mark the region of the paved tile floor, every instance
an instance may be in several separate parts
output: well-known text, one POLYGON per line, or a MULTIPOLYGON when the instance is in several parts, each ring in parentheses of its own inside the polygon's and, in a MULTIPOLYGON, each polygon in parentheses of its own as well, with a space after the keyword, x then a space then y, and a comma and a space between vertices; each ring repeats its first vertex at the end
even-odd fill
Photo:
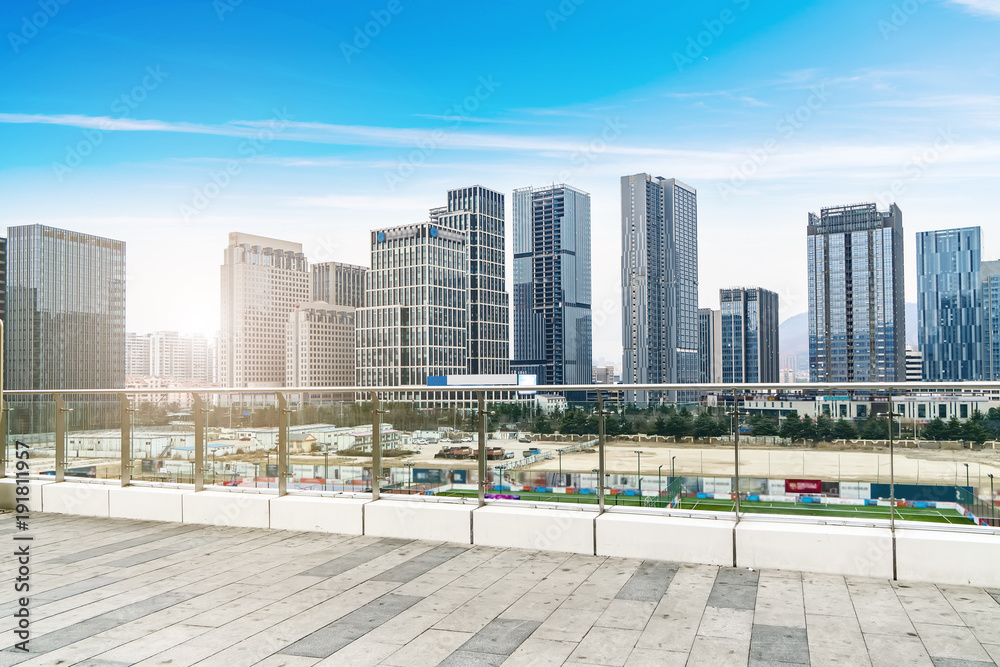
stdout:
MULTIPOLYGON (((711 665, 905 665, 974 666, 1000 663, 1000 591, 920 584, 896 585, 884 580, 724 568, 401 540, 42 515, 31 516, 31 653, 14 652, 14 558, 0 557, 0 628, 3 638, 0 665, 157 666, 201 665, 283 667, 396 665, 401 667, 482 665, 535 666, 574 664, 630 666, 711 665)), ((13 516, 1 514, 0 539, 14 544, 13 516)))

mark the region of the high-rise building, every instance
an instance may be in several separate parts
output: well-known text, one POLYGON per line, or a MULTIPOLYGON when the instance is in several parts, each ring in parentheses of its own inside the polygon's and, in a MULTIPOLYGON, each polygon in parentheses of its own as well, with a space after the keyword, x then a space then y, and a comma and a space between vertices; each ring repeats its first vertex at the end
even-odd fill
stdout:
POLYGON ((190 335, 181 335, 177 332, 167 331, 159 331, 148 334, 150 345, 150 376, 169 379, 179 382, 197 383, 204 385, 211 383, 211 363, 209 357, 208 341, 200 334, 190 335))
MULTIPOLYGON (((5 362, 5 388, 13 390, 103 388, 117 389, 125 387, 125 242, 36 224, 8 228, 7 307, 5 362)), ((26 432, 21 428, 31 428, 40 412, 15 410, 11 414, 11 431, 26 432)), ((86 406, 104 402, 99 397, 71 413, 71 423, 104 424, 100 419, 88 420, 87 414, 98 414, 86 406)), ((71 400, 84 400, 79 395, 71 400)))
POLYGON ((7 239, 0 237, 0 319, 6 327, 7 322, 6 299, 7 255, 7 239))
POLYGON ((297 304, 309 302, 310 272, 301 244, 235 232, 230 234, 221 269, 221 328, 219 358, 219 382, 226 387, 283 387, 286 377, 286 328, 288 317, 297 304))
POLYGON ((615 384, 615 369, 614 365, 606 365, 604 366, 594 366, 592 370, 592 382, 595 384, 615 384))
MULTIPOLYGON (((697 190, 674 179, 666 179, 643 174, 621 177, 622 238, 623 383, 695 383, 699 378, 697 190)), ((642 403, 662 398, 655 392, 628 392, 627 400, 642 403)))
POLYGON ((127 378, 152 377, 151 362, 151 341, 148 335, 138 335, 133 332, 127 332, 125 343, 126 360, 125 367, 125 374, 127 378))
POLYGON ((923 356, 921 352, 912 348, 908 344, 905 348, 905 354, 906 374, 905 378, 907 382, 918 382, 923 380, 923 356))
POLYGON ((975 381, 983 379, 983 320, 982 283, 980 275, 981 253, 980 227, 921 232, 916 235, 916 250, 918 297, 918 332, 920 349, 923 355, 923 379, 929 381, 975 381))
MULTIPOLYGON (((514 190, 514 266, 514 368, 537 376, 540 385, 590 384, 592 379, 591 248, 591 204, 589 195, 568 185, 514 190)), ((571 392, 570 399, 581 398, 583 392, 571 392)))
POLYGON ((312 300, 326 302, 330 304, 358 308, 364 306, 365 279, 368 267, 336 262, 325 262, 312 265, 312 300))
POLYGON ((288 316, 286 340, 286 374, 285 385, 289 387, 312 387, 353 386, 356 380, 356 312, 354 307, 332 304, 322 300, 296 306, 288 316))
POLYGON ((699 320, 699 383, 722 383, 722 311, 708 308, 700 308, 698 312, 699 320))
POLYGON ((992 381, 1000 381, 1000 260, 981 262, 981 272, 983 303, 983 338, 984 360, 984 379, 992 381))
MULTIPOLYGON (((465 230, 445 225, 459 223, 453 217, 443 216, 436 222, 419 223, 372 231, 370 236, 371 268, 368 274, 364 308, 358 309, 357 360, 357 385, 362 386, 426 385, 429 376, 463 375, 467 373, 468 335, 468 253, 465 230)), ((394 400, 406 400, 404 396, 394 395, 394 400)))
POLYGON ((775 383, 779 381, 779 328, 778 295, 774 292, 760 288, 730 288, 720 290, 722 345, 722 383, 775 383))
POLYGON ((903 286, 903 256, 902 213, 894 203, 887 212, 881 212, 871 203, 824 208, 819 215, 809 213, 807 242, 810 381, 834 382, 903 381, 905 377, 905 310, 903 286))
POLYGON ((510 370, 509 313, 509 299, 506 289, 504 194, 477 185, 447 191, 447 206, 430 210, 430 223, 465 233, 467 239, 468 307, 467 374, 507 374, 510 370))

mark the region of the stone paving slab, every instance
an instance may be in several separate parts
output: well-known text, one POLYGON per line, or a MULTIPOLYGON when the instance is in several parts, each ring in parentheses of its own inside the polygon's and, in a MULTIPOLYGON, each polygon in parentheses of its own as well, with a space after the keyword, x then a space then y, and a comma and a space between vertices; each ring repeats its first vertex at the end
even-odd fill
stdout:
MULTIPOLYGON (((14 650, 16 593, 0 590, 0 665, 144 666, 307 667, 332 665, 417 667, 602 665, 620 667, 688 665, 927 665, 943 667, 978 667, 1000 664, 1000 591, 858 578, 730 568, 379 538, 158 523, 38 514, 30 517, 34 537, 30 652, 14 650)), ((0 575, 10 581, 15 564, 0 557, 0 575)), ((0 540, 10 517, 0 512, 0 540)))

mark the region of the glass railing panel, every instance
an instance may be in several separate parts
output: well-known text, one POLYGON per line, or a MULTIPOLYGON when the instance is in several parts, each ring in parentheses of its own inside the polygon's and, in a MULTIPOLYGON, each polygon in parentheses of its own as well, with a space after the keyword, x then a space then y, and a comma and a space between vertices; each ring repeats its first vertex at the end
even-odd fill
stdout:
POLYGON ((55 403, 50 395, 40 395, 36 396, 6 396, 7 416, 6 474, 10 475, 14 474, 19 451, 26 452, 30 475, 54 475, 56 466, 55 445, 55 403))
POLYGON ((195 450, 194 399, 191 394, 177 393, 133 393, 128 395, 130 402, 130 474, 132 481, 151 482, 170 484, 193 484, 195 471, 194 454, 195 450))

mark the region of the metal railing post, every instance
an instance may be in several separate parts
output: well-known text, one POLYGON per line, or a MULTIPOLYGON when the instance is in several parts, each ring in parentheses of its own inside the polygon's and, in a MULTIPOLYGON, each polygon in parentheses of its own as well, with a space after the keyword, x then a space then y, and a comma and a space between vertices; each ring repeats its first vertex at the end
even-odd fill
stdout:
POLYGON ((598 430, 598 453, 599 457, 598 468, 598 487, 599 513, 603 513, 605 509, 605 413, 603 407, 603 400, 601 392, 599 390, 597 394, 598 430))
POLYGON ((277 457, 278 497, 287 495, 287 480, 289 471, 288 450, 288 444, 290 411, 287 406, 287 398, 283 392, 277 392, 278 408, 278 434, 277 457))
POLYGON ((122 487, 129 486, 131 477, 131 411, 129 397, 124 393, 119 394, 120 404, 121 437, 120 470, 120 481, 122 487))
POLYGON ((376 392, 370 392, 370 396, 372 404, 372 457, 371 488, 372 500, 375 501, 379 500, 379 481, 381 473, 381 463, 382 455, 380 438, 381 424, 380 416, 382 413, 380 406, 379 399, 376 392))
POLYGON ((478 447, 478 473, 479 477, 478 490, 478 504, 480 508, 485 505, 486 469, 487 469, 486 458, 486 423, 487 417, 485 399, 483 392, 477 392, 479 416, 478 433, 479 440, 478 447))
POLYGON ((66 414, 67 410, 63 399, 60 394, 53 394, 53 399, 55 406, 55 482, 63 482, 65 479, 66 457, 66 414))
POLYGON ((892 403, 892 388, 888 389, 888 415, 890 458, 890 528, 892 540, 892 558, 893 580, 897 580, 897 567, 896 546, 895 523, 895 489, 894 466, 894 450, 893 427, 894 407, 892 403))
POLYGON ((6 477, 7 455, 7 409, 3 393, 4 367, 4 322, 0 319, 0 478, 6 477))
POLYGON ((194 423, 195 435, 195 444, 194 449, 195 453, 194 472, 194 490, 198 492, 203 490, 204 486, 205 435, 205 413, 203 407, 203 400, 199 394, 192 394, 193 398, 194 423))

